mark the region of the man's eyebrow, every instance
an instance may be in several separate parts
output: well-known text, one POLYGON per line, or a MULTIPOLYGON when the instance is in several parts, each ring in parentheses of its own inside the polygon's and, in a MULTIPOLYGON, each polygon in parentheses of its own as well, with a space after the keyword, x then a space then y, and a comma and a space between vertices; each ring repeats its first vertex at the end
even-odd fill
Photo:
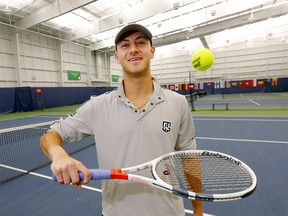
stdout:
POLYGON ((148 41, 148 38, 147 37, 143 35, 144 36, 140 35, 142 36, 137 37, 136 40, 141 39, 147 39, 148 41))
MULTIPOLYGON (((140 35, 142 36, 137 36, 139 37, 135 38, 135 41, 140 39, 144 39, 149 40, 146 36, 142 35, 144 36, 140 35)), ((129 42, 130 40, 126 38, 124 39, 120 42, 125 42, 125 41, 129 42)))

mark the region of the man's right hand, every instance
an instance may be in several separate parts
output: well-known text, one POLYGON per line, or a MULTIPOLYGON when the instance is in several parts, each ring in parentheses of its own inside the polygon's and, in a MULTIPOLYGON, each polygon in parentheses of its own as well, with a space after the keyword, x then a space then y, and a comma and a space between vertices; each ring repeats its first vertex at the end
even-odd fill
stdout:
POLYGON ((40 142, 42 149, 45 155, 49 157, 52 162, 51 167, 52 172, 56 175, 57 181, 61 184, 69 184, 71 183, 78 186, 78 188, 81 188, 82 184, 86 184, 90 181, 91 177, 91 173, 81 162, 76 160, 69 156, 63 148, 62 140, 59 134, 56 131, 50 130, 41 137, 40 142), (83 172, 84 178, 81 182, 78 172, 83 172))
POLYGON ((56 176, 58 183, 63 184, 69 184, 71 183, 79 188, 81 188, 82 184, 88 184, 91 178, 91 173, 81 162, 74 159, 64 152, 63 154, 55 156, 51 165, 51 169, 55 176, 56 176), (81 182, 78 172, 82 172, 84 176, 84 178, 81 182))

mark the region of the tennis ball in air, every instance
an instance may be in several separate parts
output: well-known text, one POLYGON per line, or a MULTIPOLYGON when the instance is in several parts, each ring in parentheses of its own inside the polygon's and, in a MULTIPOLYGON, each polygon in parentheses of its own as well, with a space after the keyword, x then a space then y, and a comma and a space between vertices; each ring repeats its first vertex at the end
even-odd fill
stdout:
POLYGON ((214 56, 210 49, 205 48, 201 48, 193 53, 192 58, 192 64, 195 69, 200 71, 204 71, 208 69, 213 65, 214 61, 214 56))

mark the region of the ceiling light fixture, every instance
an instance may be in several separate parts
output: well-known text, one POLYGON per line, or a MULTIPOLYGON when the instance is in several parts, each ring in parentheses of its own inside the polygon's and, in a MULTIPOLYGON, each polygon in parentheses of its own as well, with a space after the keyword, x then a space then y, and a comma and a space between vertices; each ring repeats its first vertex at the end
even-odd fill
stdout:
POLYGON ((124 19, 121 11, 119 14, 119 16, 118 20, 119 24, 123 24, 124 23, 124 19))
POLYGON ((191 25, 188 30, 189 33, 192 33, 194 29, 191 25))
POLYGON ((8 4, 7 6, 4 10, 4 12, 7 18, 8 16, 8 18, 12 15, 12 11, 8 6, 8 4))
POLYGON ((124 20, 124 18, 123 17, 119 17, 118 22, 120 23, 118 24, 123 24, 124 20))
POLYGON ((175 2, 173 5, 173 9, 176 10, 178 10, 180 7, 180 3, 179 2, 175 2))
POLYGON ((214 9, 210 11, 211 16, 215 16, 217 11, 215 10, 217 9, 214 9))
POLYGON ((254 15, 252 10, 250 16, 248 19, 249 22, 253 22, 255 20, 254 15))

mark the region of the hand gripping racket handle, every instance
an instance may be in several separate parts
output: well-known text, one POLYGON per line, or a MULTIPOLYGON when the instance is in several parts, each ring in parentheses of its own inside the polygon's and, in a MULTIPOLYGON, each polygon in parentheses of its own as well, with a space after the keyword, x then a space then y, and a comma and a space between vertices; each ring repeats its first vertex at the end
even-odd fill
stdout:
MULTIPOLYGON (((111 170, 107 169, 90 169, 92 177, 91 176, 91 180, 96 180, 111 179, 111 170)), ((82 172, 79 172, 79 177, 81 181, 84 180, 84 176, 82 172)), ((56 174, 52 174, 52 177, 53 181, 57 182, 58 181, 56 176, 54 175, 56 174)))
MULTIPOLYGON (((121 169, 111 169, 113 170, 107 169, 90 169, 91 175, 92 175, 91 180, 98 180, 113 179, 117 179, 128 180, 128 176, 125 172, 124 174, 121 169)), ((81 181, 84 180, 84 176, 82 172, 79 172, 79 176, 81 181)), ((52 178, 56 183, 58 180, 54 173, 52 176, 52 178)))

